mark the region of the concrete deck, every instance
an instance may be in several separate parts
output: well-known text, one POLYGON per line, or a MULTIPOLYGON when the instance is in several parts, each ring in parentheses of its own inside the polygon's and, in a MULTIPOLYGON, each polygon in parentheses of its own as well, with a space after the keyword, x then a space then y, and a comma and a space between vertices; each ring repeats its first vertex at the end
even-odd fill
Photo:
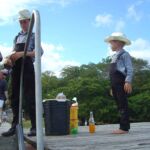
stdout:
MULTIPOLYGON (((0 145, 0 150, 16 150, 17 148, 17 140, 16 136, 6 137, 4 137, 0 136, 0 145)), ((6 131, 10 128, 10 124, 8 123, 3 123, 0 127, 0 135, 1 135, 2 132, 6 131)))
MULTIPOLYGON (((148 123, 132 123, 131 125, 131 129, 129 134, 121 135, 115 135, 111 134, 112 130, 117 129, 119 125, 102 125, 96 126, 96 133, 92 134, 91 135, 88 131, 88 127, 79 127, 79 132, 77 135, 57 136, 46 136, 44 137, 45 147, 46 150, 150 150, 150 122, 146 122, 148 123)), ((37 143, 36 142, 36 137, 32 137, 32 138, 27 137, 28 141, 29 141, 33 144, 37 143)))
MULTIPOLYGON (((11 126, 9 123, 5 122, 6 123, 2 123, 2 125, 0 127, 0 150, 18 150, 18 145, 17 140, 18 142, 16 135, 8 137, 2 137, 1 134, 2 133, 8 130, 11 126)), ((25 149, 28 150, 35 150, 35 148, 34 148, 29 144, 25 142, 25 149)), ((29 130, 24 131, 26 132, 29 130)))

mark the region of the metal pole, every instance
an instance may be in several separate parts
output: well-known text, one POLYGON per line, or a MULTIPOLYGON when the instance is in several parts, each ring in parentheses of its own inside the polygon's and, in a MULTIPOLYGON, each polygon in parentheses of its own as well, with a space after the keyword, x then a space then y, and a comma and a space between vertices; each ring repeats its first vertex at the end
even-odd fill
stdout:
POLYGON ((42 94, 41 77, 41 42, 40 25, 41 27, 40 22, 40 16, 38 11, 36 10, 33 11, 35 23, 35 83, 36 87, 35 85, 36 101, 36 123, 37 139, 37 150, 44 150, 43 139, 43 132, 42 121, 43 123, 42 116, 42 94))

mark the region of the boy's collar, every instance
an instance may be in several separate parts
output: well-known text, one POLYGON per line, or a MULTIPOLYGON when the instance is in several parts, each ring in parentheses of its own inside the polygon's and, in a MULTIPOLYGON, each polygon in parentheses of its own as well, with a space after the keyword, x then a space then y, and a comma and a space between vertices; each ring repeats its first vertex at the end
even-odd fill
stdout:
POLYGON ((116 51, 116 54, 119 54, 125 50, 123 49, 119 49, 121 50, 116 51))
POLYGON ((28 33, 26 32, 20 31, 19 34, 22 35, 26 35, 28 33))

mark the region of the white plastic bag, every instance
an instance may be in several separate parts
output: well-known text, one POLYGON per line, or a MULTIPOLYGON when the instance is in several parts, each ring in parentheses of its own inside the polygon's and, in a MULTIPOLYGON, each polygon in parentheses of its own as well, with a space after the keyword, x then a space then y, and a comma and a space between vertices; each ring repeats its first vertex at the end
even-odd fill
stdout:
POLYGON ((63 92, 62 93, 58 93, 56 97, 56 100, 59 101, 66 101, 67 100, 66 97, 63 92))

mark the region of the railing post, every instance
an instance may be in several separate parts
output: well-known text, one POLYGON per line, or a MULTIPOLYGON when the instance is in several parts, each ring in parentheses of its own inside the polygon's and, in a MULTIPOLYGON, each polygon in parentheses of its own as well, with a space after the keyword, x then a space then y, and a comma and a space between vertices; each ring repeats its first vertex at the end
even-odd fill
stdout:
POLYGON ((40 22, 40 16, 38 11, 36 10, 33 11, 35 23, 35 83, 36 87, 35 85, 36 105, 36 123, 37 139, 37 150, 44 150, 43 137, 43 128, 42 124, 43 122, 42 111, 43 113, 42 104, 42 93, 41 76, 41 36, 40 25, 41 27, 40 22))

